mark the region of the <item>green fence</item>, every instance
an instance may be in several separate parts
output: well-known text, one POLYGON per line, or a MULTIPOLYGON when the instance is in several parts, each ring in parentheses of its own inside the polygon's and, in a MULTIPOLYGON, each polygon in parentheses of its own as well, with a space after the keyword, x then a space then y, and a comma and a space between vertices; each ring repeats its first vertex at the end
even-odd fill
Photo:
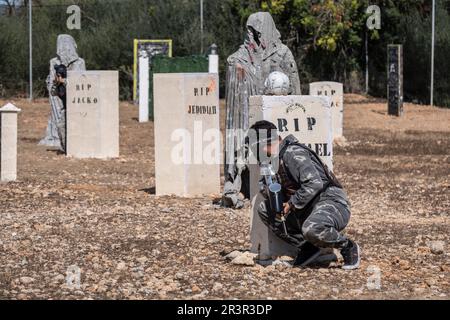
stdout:
POLYGON ((153 74, 158 73, 199 73, 208 72, 209 65, 208 62, 208 58, 205 56, 195 56, 177 57, 155 56, 152 60, 152 64, 150 69, 149 82, 149 117, 152 121, 154 117, 153 87, 153 74))

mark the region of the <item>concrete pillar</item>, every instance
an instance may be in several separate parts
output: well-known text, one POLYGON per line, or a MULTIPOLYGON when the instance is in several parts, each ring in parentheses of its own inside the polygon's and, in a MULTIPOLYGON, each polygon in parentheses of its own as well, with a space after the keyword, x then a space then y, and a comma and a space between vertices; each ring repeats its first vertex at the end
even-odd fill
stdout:
POLYGON ((139 58, 139 122, 149 122, 149 59, 148 55, 144 51, 139 58))
POLYGON ((15 181, 17 177, 17 115, 21 110, 12 104, 8 103, 0 109, 0 181, 4 182, 15 181))
POLYGON ((219 73, 219 57, 217 53, 217 45, 213 44, 211 47, 211 52, 209 56, 209 73, 219 73))

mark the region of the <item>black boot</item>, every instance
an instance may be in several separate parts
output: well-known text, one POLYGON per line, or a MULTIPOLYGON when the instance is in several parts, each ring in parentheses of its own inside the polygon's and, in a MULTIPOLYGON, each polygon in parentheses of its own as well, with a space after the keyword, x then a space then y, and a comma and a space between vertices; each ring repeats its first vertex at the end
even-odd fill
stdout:
POLYGON ((295 266, 305 267, 311 263, 319 256, 321 252, 320 248, 317 247, 308 242, 306 242, 301 248, 295 260, 294 265, 295 266))
POLYGON ((346 270, 351 270, 358 269, 360 265, 360 249, 358 245, 354 242, 350 240, 348 240, 348 242, 346 246, 341 250, 341 253, 344 259, 344 264, 342 268, 346 270))

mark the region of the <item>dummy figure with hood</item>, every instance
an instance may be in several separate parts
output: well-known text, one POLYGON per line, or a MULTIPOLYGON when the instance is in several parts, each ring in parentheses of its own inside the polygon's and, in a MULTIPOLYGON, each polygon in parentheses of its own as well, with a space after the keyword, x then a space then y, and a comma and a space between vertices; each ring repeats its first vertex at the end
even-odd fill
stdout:
POLYGON ((239 196, 239 192, 249 199, 249 177, 246 163, 245 138, 245 132, 249 127, 249 97, 252 96, 265 94, 265 82, 270 73, 277 71, 282 72, 287 75, 290 81, 289 95, 301 95, 299 76, 297 66, 290 49, 281 42, 281 36, 275 25, 273 18, 267 11, 251 14, 246 23, 247 33, 244 44, 233 54, 227 60, 228 64, 226 94, 226 121, 225 182, 222 205, 238 208, 242 207, 243 203, 239 196))
MULTIPOLYGON (((63 101, 56 92, 57 79, 58 79, 55 68, 59 66, 65 66, 67 71, 85 71, 86 69, 84 60, 78 56, 76 43, 72 36, 63 34, 58 36, 57 41, 57 57, 50 60, 50 72, 47 78, 47 88, 49 92, 49 97, 51 105, 51 114, 49 118, 45 137, 38 144, 53 147, 57 147, 64 151, 65 151, 65 138, 66 134, 65 117, 65 106, 63 101)), ((65 81, 65 79, 61 79, 60 81, 65 81)))

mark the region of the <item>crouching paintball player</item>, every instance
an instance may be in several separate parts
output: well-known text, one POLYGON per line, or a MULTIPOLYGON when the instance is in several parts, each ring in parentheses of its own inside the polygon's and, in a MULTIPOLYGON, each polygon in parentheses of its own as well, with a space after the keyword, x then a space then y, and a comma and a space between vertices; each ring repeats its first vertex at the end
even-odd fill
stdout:
POLYGON ((266 121, 260 121, 251 127, 250 131, 255 133, 256 137, 249 140, 249 145, 260 166, 263 177, 260 182, 262 193, 266 200, 262 202, 258 208, 258 213, 265 225, 273 231, 276 236, 298 248, 298 254, 294 262, 294 266, 305 267, 312 263, 320 254, 322 248, 335 248, 340 249, 344 260, 343 269, 350 270, 357 269, 360 264, 360 248, 355 242, 349 239, 341 233, 350 221, 350 204, 346 194, 338 180, 317 155, 314 151, 302 144, 292 135, 282 139, 278 136, 277 128, 273 123, 266 121), (264 167, 271 169, 263 171, 264 167))

